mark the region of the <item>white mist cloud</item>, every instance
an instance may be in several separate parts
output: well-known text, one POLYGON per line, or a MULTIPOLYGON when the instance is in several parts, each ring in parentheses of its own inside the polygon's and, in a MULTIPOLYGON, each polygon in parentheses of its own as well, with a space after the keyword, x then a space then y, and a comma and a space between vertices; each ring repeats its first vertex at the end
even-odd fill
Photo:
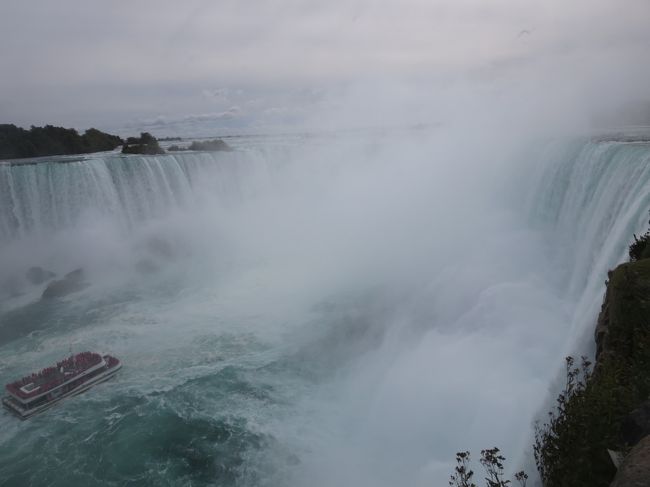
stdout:
MULTIPOLYGON (((475 90, 496 81, 515 83, 538 81, 540 91, 547 92, 567 80, 585 85, 591 101, 602 99, 605 90, 633 98, 650 98, 642 82, 648 71, 643 67, 650 38, 646 24, 650 8, 645 0, 579 0, 568 3, 555 0, 545 2, 501 0, 486 3, 478 0, 336 1, 324 4, 295 0, 239 2, 232 0, 217 3, 197 0, 184 3, 142 0, 125 6, 103 1, 22 2, 11 0, 5 1, 0 26, 3 72, 0 87, 1 122, 34 123, 53 122, 115 126, 130 121, 160 116, 179 117, 222 110, 239 103, 244 90, 252 98, 264 98, 268 102, 245 123, 253 125, 256 116, 271 108, 284 106, 304 113, 317 112, 321 108, 304 96, 305 91, 318 91, 333 99, 342 88, 395 84, 413 91, 415 100, 443 88, 466 82, 475 90), (623 80, 615 80, 612 72, 619 72, 623 80), (604 73, 609 81, 598 84, 604 73)), ((302 128, 307 121, 301 115, 286 119, 280 112, 275 119, 267 112, 265 125, 302 128)))

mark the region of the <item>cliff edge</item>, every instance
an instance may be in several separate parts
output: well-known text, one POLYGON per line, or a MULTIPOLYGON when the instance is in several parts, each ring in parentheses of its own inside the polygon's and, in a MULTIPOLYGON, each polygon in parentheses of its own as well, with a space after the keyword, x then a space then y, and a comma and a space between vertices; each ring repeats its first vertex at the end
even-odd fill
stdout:
POLYGON ((597 348, 596 361, 592 378, 593 387, 601 390, 602 395, 609 393, 616 402, 602 412, 611 414, 611 442, 617 444, 619 449, 628 453, 618 471, 612 485, 618 487, 633 487, 650 486, 650 415, 648 409, 650 394, 650 259, 646 258, 619 265, 615 270, 610 272, 608 285, 595 333, 597 348))
POLYGON ((535 459, 545 487, 650 487, 650 233, 646 233, 630 246, 630 262, 621 264, 608 273, 607 287, 595 331, 597 349, 594 366, 585 358, 578 365, 572 357, 567 358, 565 388, 556 400, 556 409, 549 413, 547 422, 536 426, 535 459))

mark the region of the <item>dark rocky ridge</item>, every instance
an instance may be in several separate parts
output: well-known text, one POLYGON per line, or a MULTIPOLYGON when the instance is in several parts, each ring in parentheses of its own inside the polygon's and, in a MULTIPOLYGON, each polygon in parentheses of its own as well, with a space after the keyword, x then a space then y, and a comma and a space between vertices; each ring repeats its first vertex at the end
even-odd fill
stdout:
POLYGON ((39 285, 47 281, 56 277, 56 274, 48 270, 42 268, 38 266, 36 266, 28 269, 25 276, 28 282, 29 282, 33 285, 39 285))
MULTIPOLYGON (((602 440, 609 448, 627 451, 632 448, 618 472, 612 485, 617 487, 650 486, 650 404, 648 400, 650 396, 650 260, 647 256, 650 245, 643 245, 634 252, 632 245, 630 255, 635 260, 620 265, 608 274, 607 288, 595 332, 597 349, 594 370, 588 386, 592 391, 588 408, 595 417, 589 419, 603 436, 602 440)), ((593 450, 584 460, 594 461, 599 455, 593 450)), ((599 443, 591 448, 602 448, 599 443)), ((635 238, 637 244, 641 241, 635 238)))
POLYGON ((650 436, 645 436, 639 443, 635 445, 623 461, 613 482, 610 487, 646 487, 650 486, 650 436))
POLYGON ((624 444, 630 445, 634 445, 641 441, 645 437, 650 435, 650 400, 647 400, 625 417, 621 427, 621 434, 624 444))
POLYGON ((42 299, 47 299, 63 297, 67 295, 81 290, 88 286, 85 280, 83 269, 80 268, 65 275, 63 279, 53 281, 47 286, 42 295, 42 299))

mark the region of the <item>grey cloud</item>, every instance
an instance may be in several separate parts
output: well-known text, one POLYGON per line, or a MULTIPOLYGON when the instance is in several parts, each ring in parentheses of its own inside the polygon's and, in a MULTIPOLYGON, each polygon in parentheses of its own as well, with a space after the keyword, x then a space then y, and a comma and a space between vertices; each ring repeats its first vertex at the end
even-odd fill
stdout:
POLYGON ((218 103, 225 103, 233 99, 237 99, 241 97, 245 92, 241 89, 232 89, 223 87, 225 88, 207 89, 202 90, 202 95, 207 99, 213 102, 218 103))
POLYGON ((415 0, 335 1, 324 3, 295 0, 211 2, 191 0, 179 7, 178 2, 143 0, 124 6, 115 2, 74 0, 21 2, 6 0, 0 20, 0 56, 3 68, 0 86, 1 121, 28 124, 45 120, 79 124, 94 119, 99 126, 164 115, 181 119, 192 114, 227 112, 230 105, 250 107, 249 117, 270 116, 272 107, 288 107, 293 113, 308 113, 346 87, 390 82, 412 85, 412 93, 421 100, 432 87, 470 79, 482 84, 506 77, 549 77, 549 70, 570 70, 562 76, 582 78, 599 63, 624 60, 625 67, 645 62, 650 38, 646 20, 650 17, 650 4, 644 0, 588 0, 532 2, 509 0, 415 0), (533 33, 517 39, 523 29, 533 33))
POLYGON ((134 124, 146 127, 160 127, 187 122, 206 122, 232 119, 236 117, 241 113, 241 108, 234 106, 225 111, 219 112, 192 114, 188 114, 183 116, 177 117, 159 116, 153 119, 145 119, 134 124))

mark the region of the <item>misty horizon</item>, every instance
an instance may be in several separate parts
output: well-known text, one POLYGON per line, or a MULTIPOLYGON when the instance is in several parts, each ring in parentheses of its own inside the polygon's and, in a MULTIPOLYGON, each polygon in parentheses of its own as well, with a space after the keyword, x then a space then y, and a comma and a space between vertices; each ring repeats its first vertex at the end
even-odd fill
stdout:
POLYGON ((140 2, 126 9, 97 2, 26 3, 5 1, 5 14, 0 22, 5 76, 0 81, 0 122, 27 126, 48 124, 107 130, 159 131, 161 136, 210 130, 221 134, 300 131, 365 126, 378 119, 390 126, 447 122, 463 106, 482 103, 474 96, 511 98, 531 104, 529 110, 543 110, 546 104, 563 113, 585 111, 586 124, 630 110, 629 104, 649 103, 647 63, 642 62, 650 37, 644 23, 650 15, 650 7, 643 0, 554 2, 524 5, 503 0, 487 5, 475 0, 460 2, 342 2, 319 6, 288 0, 256 5, 256 16, 236 2, 213 3, 197 0, 180 9, 157 2, 140 2))

